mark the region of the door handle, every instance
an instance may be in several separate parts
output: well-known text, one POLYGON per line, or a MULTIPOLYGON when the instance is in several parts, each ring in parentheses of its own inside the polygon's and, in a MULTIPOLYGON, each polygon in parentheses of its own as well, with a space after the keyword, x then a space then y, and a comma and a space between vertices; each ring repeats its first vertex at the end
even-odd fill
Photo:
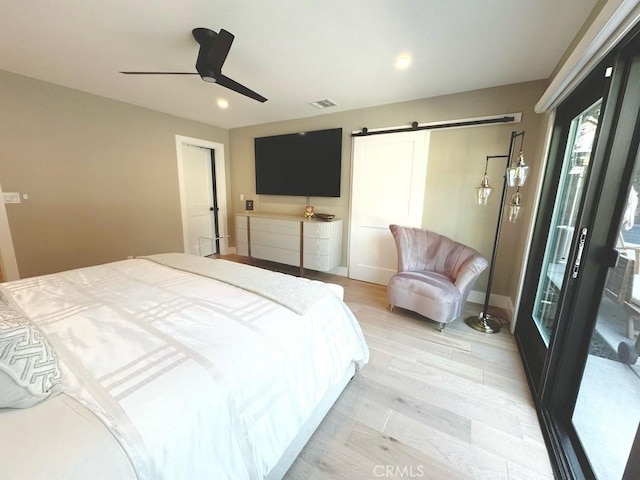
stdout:
POLYGON ((582 228, 579 239, 578 248, 572 271, 572 278, 577 278, 580 268, 581 260, 585 245, 587 237, 588 229, 586 228, 582 228))

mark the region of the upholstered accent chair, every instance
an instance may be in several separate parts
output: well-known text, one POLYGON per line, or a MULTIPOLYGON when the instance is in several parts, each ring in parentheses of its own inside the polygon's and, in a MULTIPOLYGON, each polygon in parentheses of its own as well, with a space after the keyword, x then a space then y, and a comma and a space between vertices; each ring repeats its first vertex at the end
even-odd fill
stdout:
POLYGON ((398 255, 398 272, 390 279, 387 289, 389 307, 392 312, 395 306, 416 312, 438 323, 441 332, 446 324, 455 320, 461 315, 470 290, 479 276, 487 268, 488 261, 476 250, 437 233, 423 229, 390 225, 390 229, 395 241, 398 255))

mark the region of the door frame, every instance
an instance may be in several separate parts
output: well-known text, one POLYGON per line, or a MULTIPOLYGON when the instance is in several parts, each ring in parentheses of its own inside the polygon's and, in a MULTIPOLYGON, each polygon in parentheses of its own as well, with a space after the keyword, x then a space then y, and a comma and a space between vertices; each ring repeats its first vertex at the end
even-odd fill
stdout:
POLYGON ((188 252, 188 219, 186 205, 184 178, 184 163, 182 151, 183 146, 187 145, 200 147, 209 149, 214 151, 212 168, 215 170, 215 184, 214 191, 216 198, 218 209, 218 218, 220 249, 220 254, 225 255, 229 252, 228 241, 227 190, 225 160, 226 158, 224 144, 216 142, 178 135, 175 136, 180 197, 184 252, 188 252))

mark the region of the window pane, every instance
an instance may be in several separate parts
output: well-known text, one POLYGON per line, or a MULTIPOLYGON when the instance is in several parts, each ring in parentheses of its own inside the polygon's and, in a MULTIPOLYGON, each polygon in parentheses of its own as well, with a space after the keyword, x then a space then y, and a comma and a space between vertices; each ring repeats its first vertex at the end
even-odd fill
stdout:
POLYGON ((568 257, 576 220, 581 203, 592 149, 594 142, 602 100, 598 100, 595 104, 585 110, 572 121, 562 168, 549 235, 546 246, 541 274, 533 309, 533 318, 547 346, 554 326, 558 299, 567 267, 568 257))

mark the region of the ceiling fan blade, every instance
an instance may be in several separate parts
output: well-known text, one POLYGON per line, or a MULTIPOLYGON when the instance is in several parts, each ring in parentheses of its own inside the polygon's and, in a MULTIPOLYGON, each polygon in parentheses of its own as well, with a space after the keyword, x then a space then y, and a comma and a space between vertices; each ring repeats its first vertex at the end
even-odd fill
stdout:
POLYGON ((159 72, 139 71, 120 71, 119 73, 123 74, 134 75, 198 75, 198 73, 196 72, 159 72))
POLYGON ((208 67, 218 73, 219 73, 227 57, 232 44, 234 40, 234 35, 224 29, 220 29, 220 31, 213 39, 206 56, 205 63, 208 67))
POLYGON ((246 87, 231 79, 223 75, 218 75, 216 78, 216 82, 220 85, 263 103, 268 99, 264 97, 246 87))

